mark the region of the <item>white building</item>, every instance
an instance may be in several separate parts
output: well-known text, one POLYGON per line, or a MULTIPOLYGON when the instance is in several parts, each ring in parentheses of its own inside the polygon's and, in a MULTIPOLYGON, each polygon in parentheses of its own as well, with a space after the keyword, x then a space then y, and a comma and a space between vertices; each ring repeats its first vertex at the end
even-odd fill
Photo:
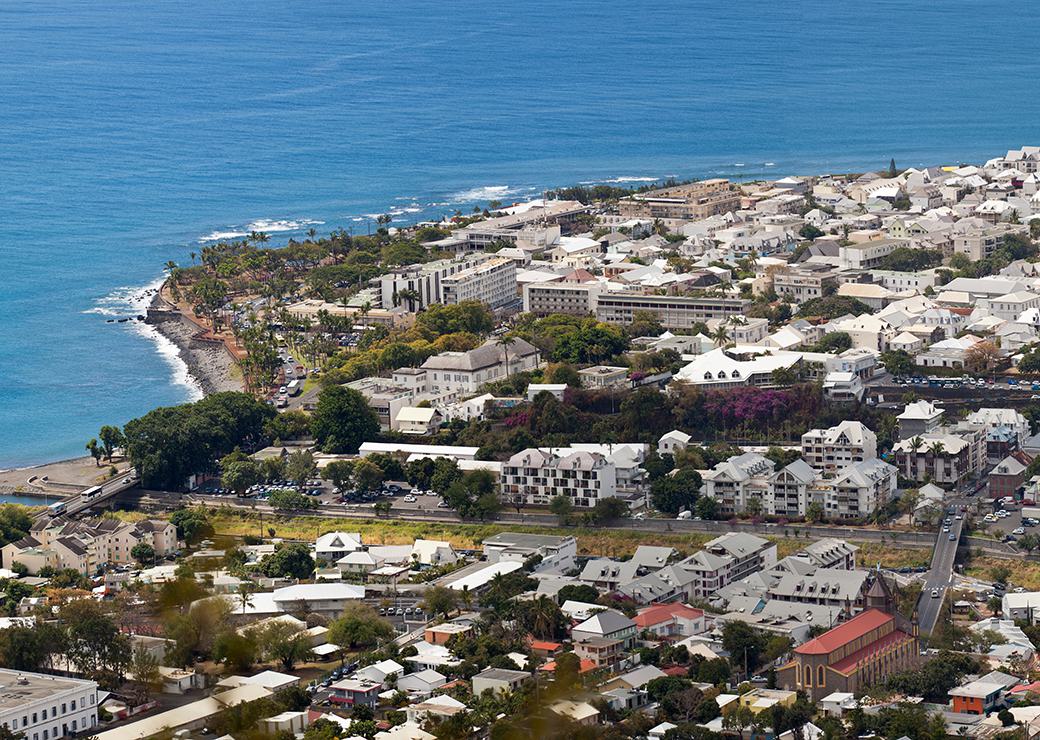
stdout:
MULTIPOLYGON (((445 280, 466 272, 488 261, 502 259, 493 254, 476 253, 460 257, 413 265, 384 275, 380 277, 380 293, 382 309, 390 309, 400 306, 406 306, 412 312, 433 304, 445 302, 443 284, 445 280)), ((513 292, 516 293, 515 268, 513 274, 513 292)))
POLYGON ((90 730, 97 726, 97 702, 98 688, 96 682, 28 672, 0 669, 0 681, 3 685, 3 691, 0 695, 0 724, 15 736, 23 737, 27 740, 51 740, 75 734, 96 734, 90 730))
POLYGON ((566 496, 576 507, 593 507, 598 500, 617 496, 617 472, 614 464, 601 454, 581 451, 572 452, 563 456, 530 447, 512 456, 502 467, 502 499, 508 503, 520 499, 526 504, 546 505, 557 495, 566 496))
POLYGON ((970 425, 988 429, 1007 428, 1013 432, 1017 438, 1018 446, 1030 435, 1030 423, 1020 412, 1012 408, 981 408, 967 416, 966 421, 970 425))
POLYGON ((708 388, 725 388, 741 385, 768 386, 773 384, 773 373, 778 370, 787 370, 796 368, 803 361, 800 353, 780 351, 772 352, 763 346, 760 352, 738 354, 730 350, 716 349, 696 357, 675 375, 675 382, 683 383, 708 388))
POLYGON ((536 369, 540 363, 540 354, 537 348, 524 340, 517 338, 507 346, 492 339, 480 347, 464 352, 444 352, 427 359, 421 367, 427 374, 427 392, 435 394, 453 393, 475 395, 485 383, 506 378, 517 373, 536 369))
POLYGON ((872 459, 851 465, 838 473, 834 479, 825 483, 823 501, 825 516, 833 520, 846 519, 857 520, 866 518, 885 505, 897 492, 898 469, 879 459, 872 459))
POLYGON ((801 441, 803 458, 810 466, 827 474, 833 474, 838 470, 853 464, 876 458, 877 454, 877 444, 876 435, 862 423, 857 421, 844 421, 836 426, 826 429, 813 429, 803 434, 801 441))
POLYGON ((441 279, 442 300, 446 304, 455 304, 465 301, 478 301, 496 309, 518 299, 515 263, 511 259, 496 256, 486 261, 441 279))

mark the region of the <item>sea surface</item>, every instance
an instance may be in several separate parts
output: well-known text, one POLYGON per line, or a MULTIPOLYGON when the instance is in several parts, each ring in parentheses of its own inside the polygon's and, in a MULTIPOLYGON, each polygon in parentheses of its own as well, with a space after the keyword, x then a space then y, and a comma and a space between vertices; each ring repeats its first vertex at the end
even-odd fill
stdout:
POLYGON ((528 0, 518 4, 379 0, 247 1, 0 0, 0 468, 80 455, 101 424, 122 422, 158 406, 199 396, 172 348, 142 325, 105 321, 139 314, 167 259, 186 264, 206 241, 258 229, 283 240, 308 228, 370 230, 374 215, 390 212, 402 224, 498 199, 507 202, 538 194, 542 188, 591 181, 634 183, 672 175, 754 177, 885 167, 893 156, 900 166, 983 161, 1011 147, 1040 143, 1037 40, 1040 4, 1017 0, 981 6, 976 2, 690 2, 670 3, 528 0))

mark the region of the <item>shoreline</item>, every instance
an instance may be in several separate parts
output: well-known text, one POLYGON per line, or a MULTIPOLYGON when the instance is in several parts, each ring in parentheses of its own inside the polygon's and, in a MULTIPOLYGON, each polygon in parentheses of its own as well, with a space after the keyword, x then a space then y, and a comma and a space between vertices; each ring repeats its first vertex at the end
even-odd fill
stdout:
POLYGON ((188 375, 195 381, 203 396, 226 391, 242 391, 244 386, 237 371, 236 363, 223 345, 195 339, 201 329, 180 311, 165 300, 160 289, 153 296, 146 312, 145 323, 152 327, 156 332, 176 347, 178 359, 187 367, 188 375))

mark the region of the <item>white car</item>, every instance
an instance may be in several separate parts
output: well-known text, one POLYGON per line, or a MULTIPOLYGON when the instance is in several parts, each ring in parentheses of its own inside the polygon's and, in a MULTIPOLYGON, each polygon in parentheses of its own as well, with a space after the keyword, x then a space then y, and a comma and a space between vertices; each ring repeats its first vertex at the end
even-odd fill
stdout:
POLYGON ((1018 527, 1012 531, 1012 534, 1017 535, 1024 535, 1026 530, 1022 527, 1018 527))
POLYGON ((417 501, 416 497, 411 495, 409 495, 404 497, 403 501, 409 503, 413 503, 417 501))

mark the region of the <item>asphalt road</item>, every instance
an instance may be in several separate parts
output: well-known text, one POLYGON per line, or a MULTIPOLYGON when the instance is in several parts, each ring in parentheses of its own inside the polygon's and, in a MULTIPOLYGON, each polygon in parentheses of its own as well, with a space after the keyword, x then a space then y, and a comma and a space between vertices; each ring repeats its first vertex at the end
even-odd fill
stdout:
POLYGON ((953 566, 964 520, 952 518, 948 533, 941 525, 937 538, 930 569, 926 576, 925 583, 918 602, 918 622, 921 635, 929 635, 937 622, 944 602, 948 594, 953 575, 953 566), (936 596, 932 595, 933 591, 937 592, 936 596), (952 534, 955 539, 950 539, 952 534))

